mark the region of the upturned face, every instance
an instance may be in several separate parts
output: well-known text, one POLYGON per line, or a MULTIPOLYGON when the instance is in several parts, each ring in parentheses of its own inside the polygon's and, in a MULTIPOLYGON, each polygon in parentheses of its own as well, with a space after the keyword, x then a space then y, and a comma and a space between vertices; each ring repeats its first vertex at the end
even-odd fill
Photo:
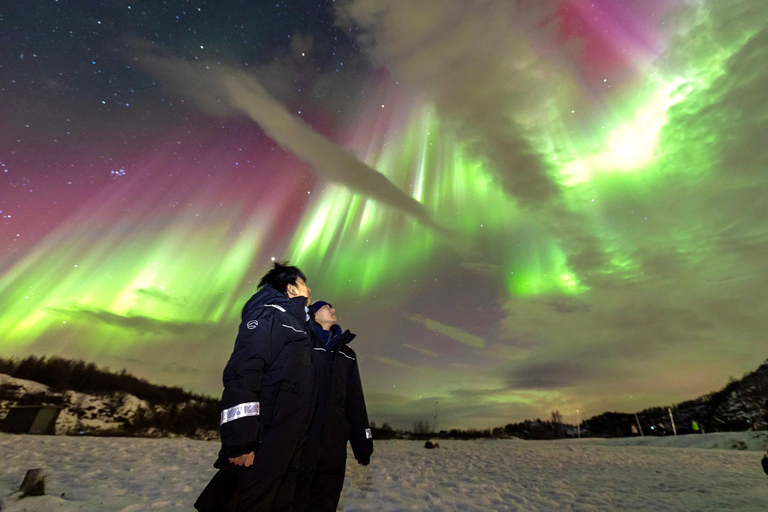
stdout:
POLYGON ((337 317, 334 308, 326 304, 318 310, 315 314, 315 320, 322 325, 332 325, 337 323, 337 317))
POLYGON ((306 298, 306 306, 309 306, 311 303, 311 290, 306 283, 301 277, 296 277, 296 284, 289 284, 286 289, 287 295, 290 298, 301 296, 306 298))

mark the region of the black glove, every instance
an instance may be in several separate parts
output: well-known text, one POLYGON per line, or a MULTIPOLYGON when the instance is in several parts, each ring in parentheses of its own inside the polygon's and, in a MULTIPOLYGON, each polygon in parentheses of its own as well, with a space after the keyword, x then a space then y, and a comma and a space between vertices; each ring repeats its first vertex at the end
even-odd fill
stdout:
POLYGON ((765 473, 768 474, 768 454, 764 456, 761 462, 762 462, 762 466, 765 473))
MULTIPOLYGON (((368 458, 358 459, 358 463, 363 466, 368 466, 370 462, 370 457, 366 457, 368 458)), ((766 462, 764 462, 764 467, 766 467, 766 462)), ((768 473, 768 470, 766 470, 767 471, 768 473)))

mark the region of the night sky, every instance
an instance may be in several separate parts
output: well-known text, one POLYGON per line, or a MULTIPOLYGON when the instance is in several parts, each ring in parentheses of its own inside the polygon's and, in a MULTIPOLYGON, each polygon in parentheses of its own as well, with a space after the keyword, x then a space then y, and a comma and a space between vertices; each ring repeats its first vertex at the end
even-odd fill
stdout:
POLYGON ((4 1, 0 11, 0 354, 77 357, 159 382, 218 396, 222 369, 231 351, 242 307, 275 257, 302 267, 315 298, 333 303, 342 326, 353 330, 371 419, 401 427, 432 420, 439 401, 440 427, 488 427, 559 412, 572 423, 577 409, 588 415, 671 404, 718 389, 768 358, 768 15, 764 0, 505 0, 165 2, 4 1))

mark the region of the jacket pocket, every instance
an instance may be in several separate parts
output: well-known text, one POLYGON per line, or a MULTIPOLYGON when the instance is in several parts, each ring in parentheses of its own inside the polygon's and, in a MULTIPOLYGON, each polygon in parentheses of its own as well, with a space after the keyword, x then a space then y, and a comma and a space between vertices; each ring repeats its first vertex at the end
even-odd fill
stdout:
POLYGON ((297 394, 299 386, 296 382, 287 379, 279 382, 277 387, 278 387, 275 397, 274 404, 272 411, 271 417, 269 421, 270 427, 279 421, 282 410, 286 408, 287 402, 291 402, 291 395, 297 394))

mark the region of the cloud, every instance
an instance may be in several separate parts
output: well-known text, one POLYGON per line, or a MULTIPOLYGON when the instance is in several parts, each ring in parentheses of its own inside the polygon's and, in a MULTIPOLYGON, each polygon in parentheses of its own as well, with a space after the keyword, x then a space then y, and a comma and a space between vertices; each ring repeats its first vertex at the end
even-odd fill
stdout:
POLYGON ((162 289, 154 287, 148 288, 139 288, 134 290, 134 293, 138 296, 151 299, 170 304, 185 306, 187 303, 186 299, 179 297, 172 296, 170 293, 162 289))
POLYGON ((412 399, 403 396, 397 397, 386 395, 372 395, 369 402, 376 404, 369 408, 369 416, 378 423, 387 422, 396 428, 411 429, 416 421, 424 421, 434 426, 436 412, 439 430, 450 428, 482 428, 502 426, 510 422, 510 418, 535 418, 538 414, 537 409, 529 403, 522 402, 496 402, 487 400, 487 394, 482 392, 477 393, 460 391, 446 396, 426 396, 416 399, 412 399))
POLYGON ((246 115, 259 124, 266 134, 281 146, 312 166, 313 170, 320 176, 410 215, 424 225, 440 232, 446 233, 445 228, 439 225, 419 202, 399 189, 383 175, 316 132, 269 94, 253 75, 241 68, 212 61, 188 62, 178 57, 157 55, 146 52, 138 59, 141 65, 159 78, 166 88, 189 98, 204 112, 219 117, 246 115))
POLYGON ((583 364, 577 361, 567 360, 550 361, 523 366, 512 373, 509 383, 510 387, 516 389, 560 389, 567 388, 591 379, 597 379, 606 380, 617 376, 621 373, 614 369, 601 367, 599 372, 594 371, 596 366, 594 362, 588 365, 583 364))
MULTIPOLYGON (((443 129, 455 136, 520 208, 521 221, 532 227, 530 237, 543 249, 554 241, 565 251, 569 268, 578 273, 584 285, 610 261, 600 236, 594 232, 592 218, 571 206, 564 188, 559 161, 569 158, 578 144, 593 145, 584 126, 593 117, 605 117, 606 99, 598 96, 583 80, 579 67, 581 44, 575 41, 565 42, 559 33, 560 2, 556 0, 491 0, 475 3, 458 0, 428 0, 417 2, 392 2, 385 0, 350 0, 336 3, 336 15, 340 25, 363 29, 359 39, 374 65, 386 67, 402 86, 435 107, 443 129), (579 116, 570 116, 571 110, 579 112, 579 116)), ((465 255, 465 267, 483 275, 501 275, 499 261, 483 256, 465 255)), ((526 237, 517 233, 507 239, 510 246, 526 237)))
POLYGON ((590 307, 574 298, 566 297, 553 297, 548 303, 549 307, 554 311, 561 313, 571 313, 588 311, 590 307))
POLYGON ((103 361, 114 361, 121 365, 127 364, 133 368, 140 367, 143 369, 148 368, 155 372, 171 374, 178 374, 199 375, 201 371, 201 367, 196 365, 183 364, 177 360, 169 362, 159 362, 156 360, 152 360, 130 357, 109 355, 111 356, 103 356, 103 361))
POLYGON ((432 357, 439 357, 439 353, 421 347, 410 344, 403 344, 402 347, 411 349, 412 350, 416 351, 424 355, 432 357))
POLYGON ((730 376, 754 369, 768 354, 766 342, 768 297, 763 291, 768 283, 768 148, 760 139, 768 129, 768 20, 756 14, 762 4, 744 1, 730 4, 689 3, 677 16, 674 36, 656 64, 680 82, 681 100, 666 111, 655 160, 631 173, 598 176, 584 187, 599 204, 594 214, 581 213, 578 225, 568 227, 577 237, 592 236, 597 242, 572 240, 564 229, 562 249, 589 290, 574 297, 530 297, 505 300, 509 317, 502 323, 508 340, 530 339, 529 352, 517 360, 506 360, 498 370, 510 389, 546 389, 562 391, 575 404, 590 404, 589 411, 634 410, 693 398, 722 387, 730 376))
POLYGON ((386 66, 398 81, 436 106, 441 119, 476 155, 485 160, 503 188, 523 203, 529 204, 551 199, 557 195, 557 188, 551 176, 553 170, 531 142, 541 134, 554 100, 568 93, 556 78, 572 67, 575 48, 556 44, 556 16, 557 2, 492 0, 474 4, 459 0, 427 0, 416 2, 392 2, 385 0, 353 0, 336 4, 338 24, 363 28, 360 41, 375 65, 386 66))
POLYGON ((446 325, 420 315, 410 315, 406 318, 413 322, 422 325, 427 329, 431 331, 451 338, 465 345, 476 348, 483 348, 485 345, 485 339, 467 332, 457 327, 446 325))
POLYGON ((373 359, 384 365, 390 366, 401 369, 411 369, 409 370, 415 369, 415 367, 386 356, 373 356, 373 359))
POLYGON ((198 337, 207 332, 213 332, 218 326, 214 324, 163 320, 142 315, 128 315, 117 314, 104 309, 93 308, 78 306, 74 306, 67 308, 51 308, 47 310, 60 315, 90 321, 95 321, 105 324, 136 332, 143 335, 174 335, 183 336, 188 335, 198 337))

